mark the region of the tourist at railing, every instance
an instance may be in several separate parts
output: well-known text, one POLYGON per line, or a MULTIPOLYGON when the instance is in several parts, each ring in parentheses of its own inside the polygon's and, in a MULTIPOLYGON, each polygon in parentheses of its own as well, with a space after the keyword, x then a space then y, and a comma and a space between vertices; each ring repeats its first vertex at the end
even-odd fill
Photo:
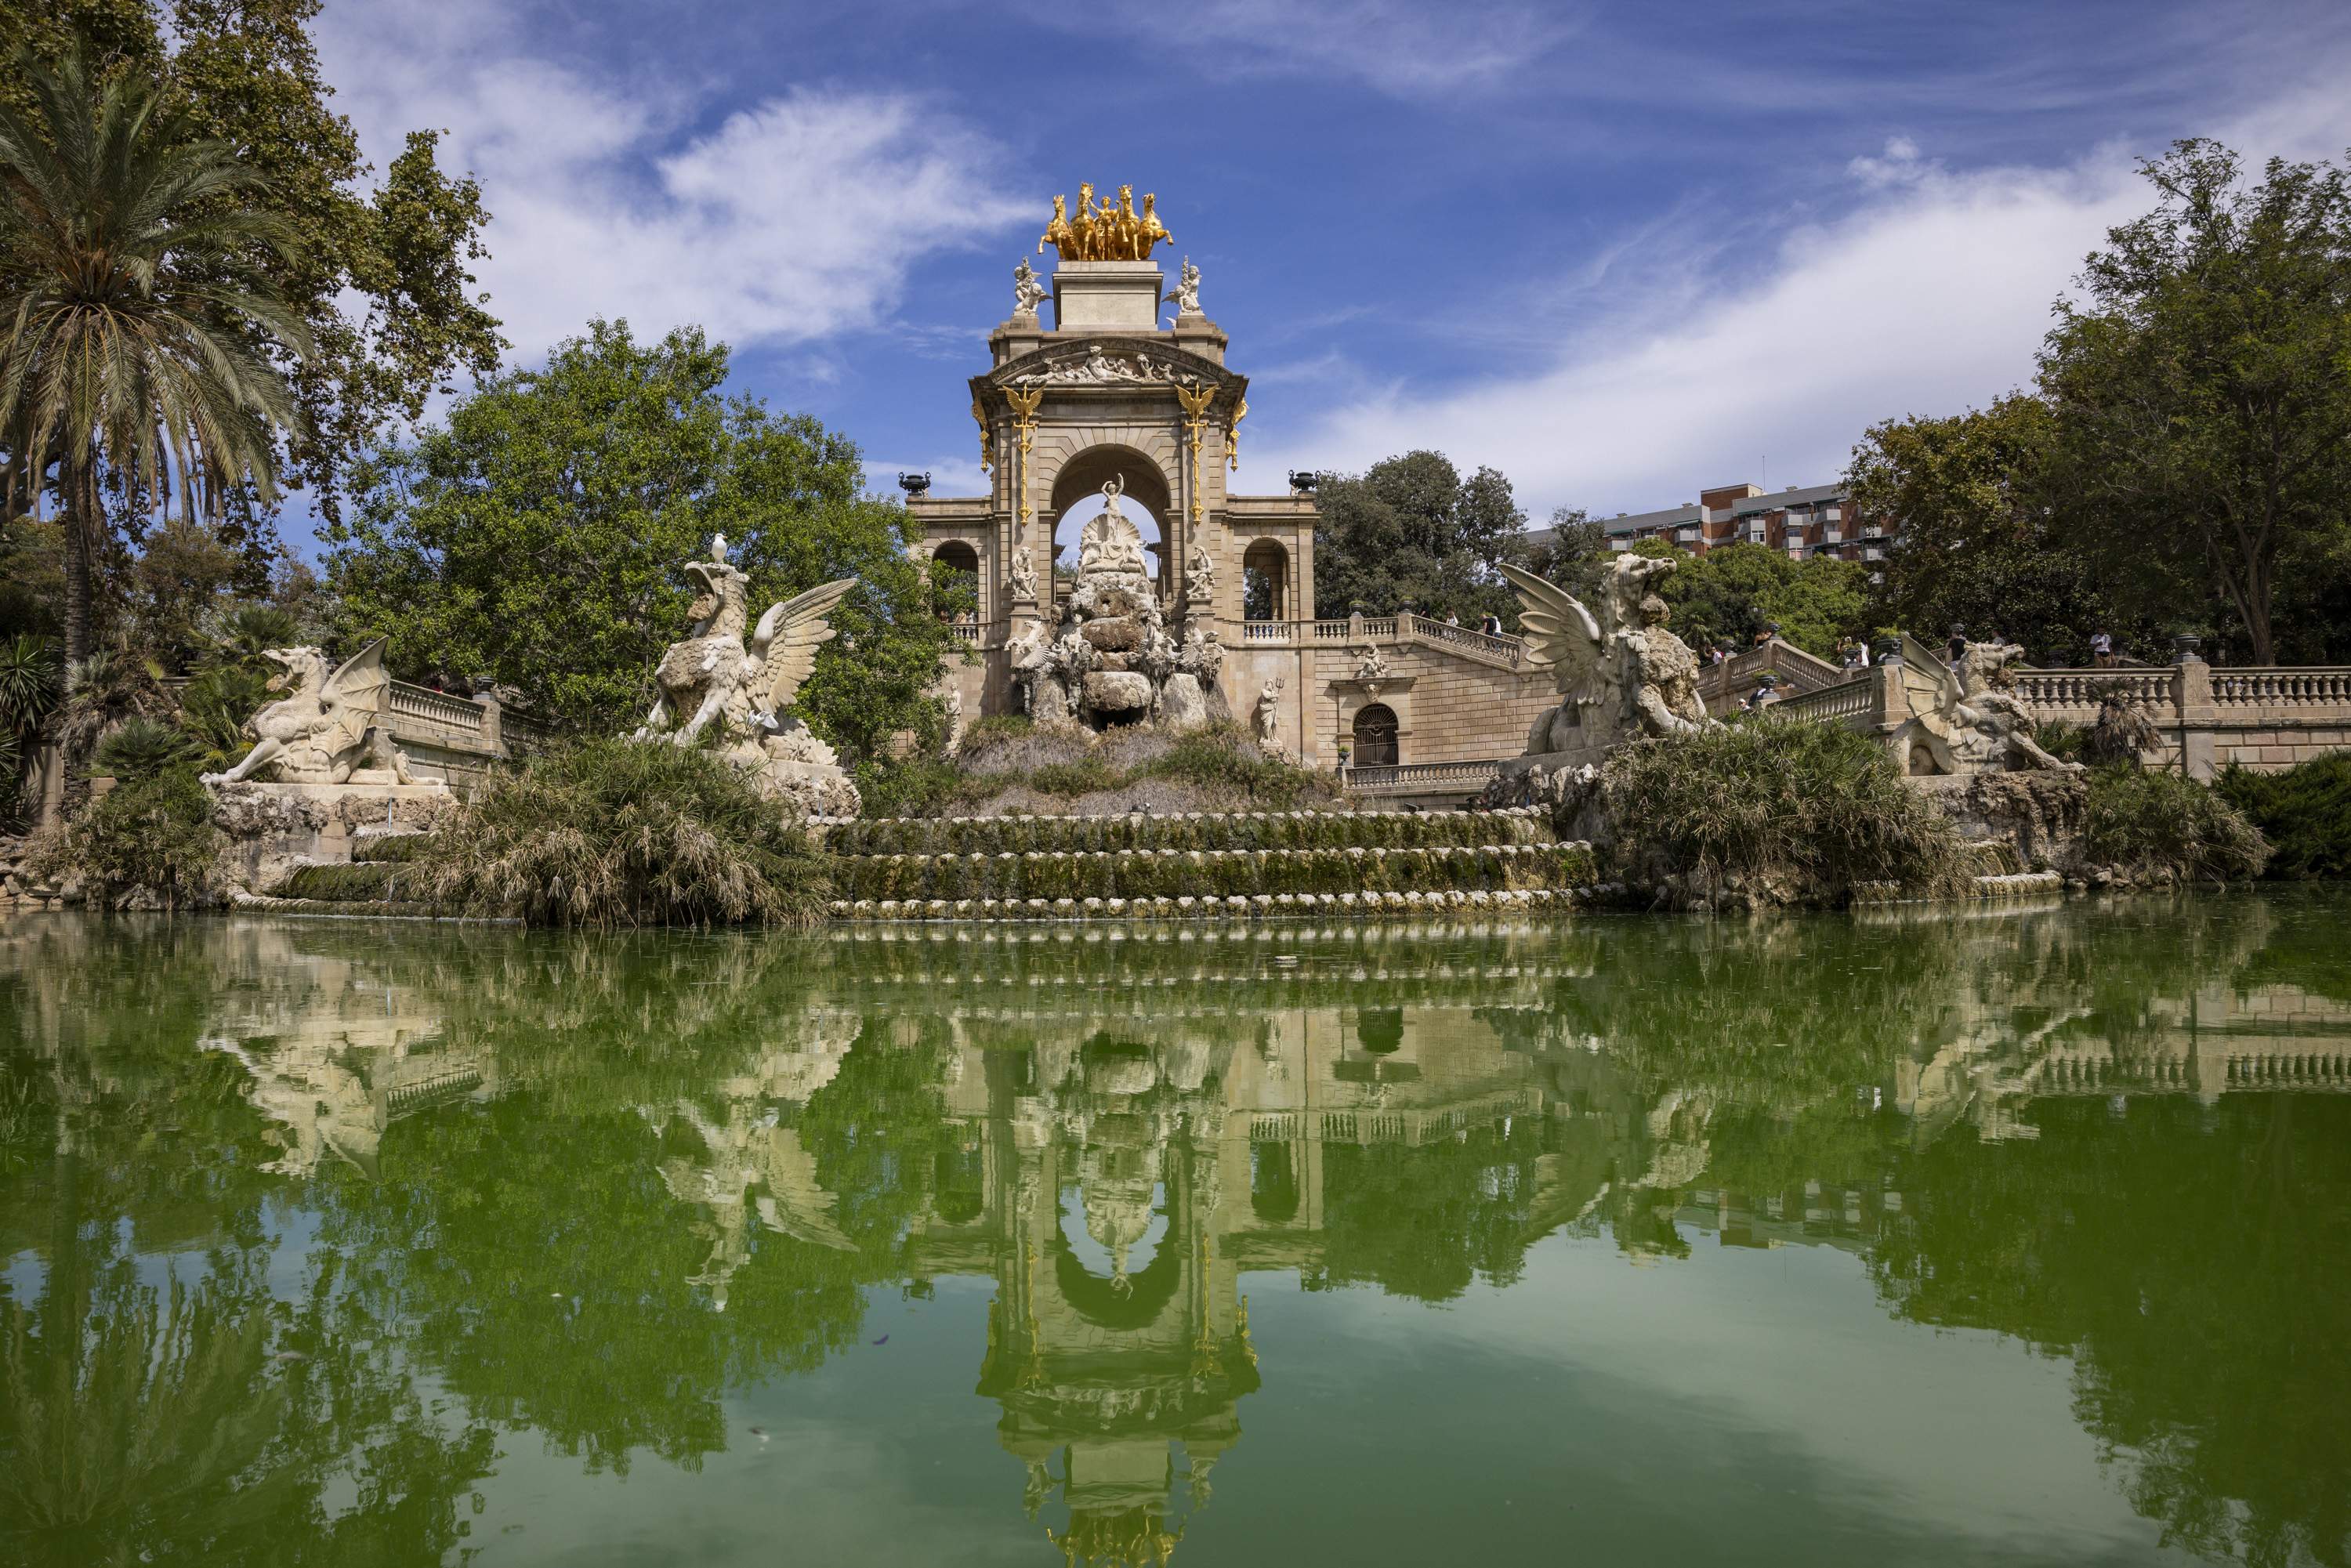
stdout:
POLYGON ((2092 636, 2090 643, 2094 667, 2101 669, 2116 667, 2116 658, 2112 635, 2105 630, 2100 630, 2092 636))

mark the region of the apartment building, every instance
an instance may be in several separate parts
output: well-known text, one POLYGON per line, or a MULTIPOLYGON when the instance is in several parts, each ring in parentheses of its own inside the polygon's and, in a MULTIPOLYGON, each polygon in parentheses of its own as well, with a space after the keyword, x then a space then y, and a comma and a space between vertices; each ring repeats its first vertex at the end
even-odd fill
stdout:
MULTIPOLYGON (((1625 550, 1643 539, 1661 538, 1698 554, 1726 544, 1743 542, 1785 552, 1795 560, 1823 553, 1865 564, 1881 562, 1897 529, 1888 520, 1856 518, 1841 483, 1770 491, 1749 482, 1704 489, 1696 502, 1655 511, 1599 518, 1612 549, 1625 550)), ((1539 543, 1549 532, 1540 529, 1535 537, 1539 543)))

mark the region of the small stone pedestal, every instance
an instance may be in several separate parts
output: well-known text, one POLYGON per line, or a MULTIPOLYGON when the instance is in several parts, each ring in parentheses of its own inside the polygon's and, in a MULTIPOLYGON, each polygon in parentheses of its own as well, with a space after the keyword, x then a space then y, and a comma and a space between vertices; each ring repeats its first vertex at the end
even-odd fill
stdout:
POLYGON ((1052 277, 1056 329, 1060 331, 1094 330, 1150 332, 1157 330, 1165 278, 1155 261, 1061 262, 1052 277))

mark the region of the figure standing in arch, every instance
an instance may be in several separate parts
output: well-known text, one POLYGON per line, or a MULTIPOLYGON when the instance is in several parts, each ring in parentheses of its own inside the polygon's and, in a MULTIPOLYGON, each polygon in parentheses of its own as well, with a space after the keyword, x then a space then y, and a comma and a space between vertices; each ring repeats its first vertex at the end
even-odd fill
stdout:
POLYGON ((1146 569, 1140 529, 1120 510, 1119 498, 1124 489, 1122 473, 1102 485, 1103 510, 1086 523, 1081 532, 1079 570, 1081 579, 1100 572, 1144 574, 1146 569))

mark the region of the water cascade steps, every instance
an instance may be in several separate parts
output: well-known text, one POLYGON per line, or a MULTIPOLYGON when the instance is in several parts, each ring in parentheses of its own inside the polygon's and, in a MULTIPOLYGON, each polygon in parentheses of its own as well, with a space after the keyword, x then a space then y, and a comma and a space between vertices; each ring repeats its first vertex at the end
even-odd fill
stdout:
POLYGON ((1558 841, 1542 813, 1531 808, 1445 813, 1395 811, 1195 813, 875 820, 828 824, 820 831, 835 859, 833 915, 847 920, 1224 919, 1293 915, 1395 915, 1456 910, 1562 906, 1593 894, 1595 873, 1589 845, 1558 841))

